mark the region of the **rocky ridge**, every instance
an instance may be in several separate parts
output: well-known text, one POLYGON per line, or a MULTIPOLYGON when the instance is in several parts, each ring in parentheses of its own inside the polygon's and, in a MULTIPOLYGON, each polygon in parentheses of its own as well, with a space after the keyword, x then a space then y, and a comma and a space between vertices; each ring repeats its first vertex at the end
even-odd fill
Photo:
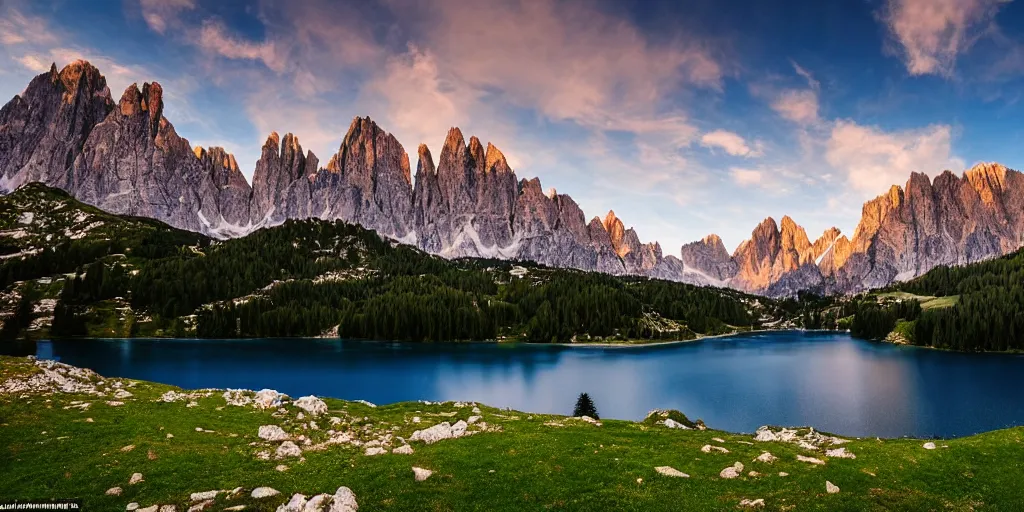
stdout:
POLYGON ((408 155, 397 139, 368 118, 355 118, 336 152, 322 168, 318 156, 303 149, 296 135, 272 133, 266 140, 250 188, 233 156, 220 148, 193 148, 163 115, 163 88, 157 83, 129 86, 115 104, 102 74, 87 62, 77 61, 58 71, 56 66, 32 80, 27 89, 0 109, 0 191, 9 192, 32 180, 63 188, 79 199, 113 213, 152 217, 179 228, 223 238, 239 236, 289 220, 313 217, 357 223, 393 239, 445 257, 479 257, 529 260, 548 265, 619 274, 640 275, 778 296, 808 290, 822 293, 853 292, 920 275, 937 265, 968 263, 1005 254, 1019 248, 1024 238, 1024 176, 997 164, 981 164, 959 176, 947 171, 932 179, 915 172, 904 187, 893 186, 890 191, 865 204, 860 224, 849 239, 833 227, 812 242, 803 228, 789 217, 765 219, 731 255, 716 234, 683 246, 678 257, 664 254, 658 242, 646 243, 612 211, 588 221, 572 197, 542 188, 540 179, 519 179, 498 147, 451 128, 435 164, 430 148, 420 144, 414 181, 408 155))

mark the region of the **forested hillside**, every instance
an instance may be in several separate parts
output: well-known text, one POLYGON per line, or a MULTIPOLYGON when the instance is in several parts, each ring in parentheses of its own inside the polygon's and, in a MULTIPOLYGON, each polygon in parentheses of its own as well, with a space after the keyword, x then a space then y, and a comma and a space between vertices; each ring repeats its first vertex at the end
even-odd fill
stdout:
POLYGON ((60 191, 34 183, 0 199, 0 239, 3 246, 0 274, 3 288, 4 336, 163 336, 242 337, 336 335, 342 337, 412 341, 508 339, 541 342, 677 339, 769 326, 782 327, 793 317, 803 326, 799 302, 775 301, 727 290, 650 279, 551 268, 518 262, 474 259, 447 260, 380 238, 371 231, 339 221, 296 220, 237 239, 220 242, 172 228, 155 221, 111 215, 82 204, 60 191))
POLYGON ((968 351, 991 351, 1024 350, 1024 250, 1000 258, 958 267, 941 266, 911 281, 892 286, 879 296, 878 303, 863 304, 858 308, 854 323, 854 334, 870 338, 882 338, 892 331, 896 334, 890 337, 918 345, 968 351))

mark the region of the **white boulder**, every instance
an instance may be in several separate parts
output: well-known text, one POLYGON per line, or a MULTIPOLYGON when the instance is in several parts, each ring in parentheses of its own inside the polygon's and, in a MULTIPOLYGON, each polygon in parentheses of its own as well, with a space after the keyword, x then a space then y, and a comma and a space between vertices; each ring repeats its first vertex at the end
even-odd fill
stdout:
POLYGON ((415 481, 420 482, 425 480, 431 476, 433 472, 432 470, 417 467, 413 467, 412 470, 414 474, 415 481))
POLYGON ((658 473, 663 475, 672 477, 689 478, 689 475, 669 466, 660 466, 654 468, 658 473))
POLYGON ((290 436, 279 426, 275 425, 264 425, 259 427, 258 432, 258 437, 268 441, 284 441, 289 440, 290 436))
POLYGON ((298 399, 293 402, 295 406, 301 408, 311 415, 316 416, 326 413, 328 409, 327 404, 320 398, 313 396, 306 396, 298 399))
POLYGON ((276 451, 276 457, 280 459, 281 458, 292 457, 297 457, 301 456, 301 450, 296 444, 291 441, 285 441, 280 445, 276 451))
POLYGON ((342 486, 338 488, 333 497, 333 501, 329 512, 355 512, 358 510, 358 506, 355 494, 347 487, 342 486))
POLYGON ((251 497, 255 499, 260 499, 275 496, 281 493, 273 488, 267 487, 256 487, 251 493, 251 497))

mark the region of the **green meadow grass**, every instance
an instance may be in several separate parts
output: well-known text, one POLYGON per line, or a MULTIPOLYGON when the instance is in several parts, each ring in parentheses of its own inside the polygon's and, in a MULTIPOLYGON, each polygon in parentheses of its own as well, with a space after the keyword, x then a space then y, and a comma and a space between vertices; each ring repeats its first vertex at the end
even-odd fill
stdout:
MULTIPOLYGON (((737 510, 742 499, 764 499, 764 510, 1021 510, 1024 505, 1024 427, 1002 430, 960 439, 936 440, 937 450, 923 449, 924 439, 853 439, 844 445, 857 459, 830 458, 788 443, 754 443, 751 435, 711 430, 674 430, 652 422, 605 420, 600 427, 576 419, 481 407, 483 420, 497 430, 428 445, 412 441, 413 455, 364 455, 362 449, 343 444, 304 454, 306 460, 259 460, 254 454, 268 445, 253 446, 260 425, 280 425, 291 432, 299 428, 298 409, 289 405, 285 418, 250 407, 227 406, 219 393, 197 400, 198 406, 157 401, 161 394, 176 387, 138 381, 125 405, 113 407, 94 396, 69 394, 0 396, 0 499, 82 498, 86 511, 124 511, 126 504, 175 504, 180 512, 188 509, 190 492, 245 487, 242 497, 227 499, 221 494, 211 511, 243 504, 250 510, 274 510, 293 494, 333 494, 340 485, 353 489, 361 511, 390 510, 440 511, 603 510, 737 510), (718 477, 721 470, 738 461, 746 465, 741 478, 729 480, 718 477), (248 490, 269 485, 282 493, 263 500, 250 499, 248 490), (661 476, 655 468, 667 465, 690 475, 690 479, 661 476), (413 481, 413 465, 435 471, 425 482, 413 481), (798 453, 828 461, 820 467, 795 460, 798 453), (772 464, 753 461, 765 450, 780 458, 772 464), (63 409, 73 401, 93 401, 88 410, 63 409), (730 453, 702 453, 702 445, 724 446, 730 453), (142 472, 145 481, 128 486, 130 475, 142 472), (104 491, 117 485, 123 489, 121 496, 106 496, 104 491), (826 480, 840 487, 839 494, 826 494, 826 480), (281 463, 289 465, 287 472, 274 469, 281 463)), ((407 438, 417 428, 470 417, 472 408, 443 404, 401 403, 373 408, 356 402, 326 399, 330 411, 316 419, 322 430, 328 428, 328 416, 343 416, 349 430, 376 429, 407 438), (413 416, 422 417, 421 424, 410 423, 413 416)), ((0 381, 37 371, 28 359, 1 357, 0 381)))

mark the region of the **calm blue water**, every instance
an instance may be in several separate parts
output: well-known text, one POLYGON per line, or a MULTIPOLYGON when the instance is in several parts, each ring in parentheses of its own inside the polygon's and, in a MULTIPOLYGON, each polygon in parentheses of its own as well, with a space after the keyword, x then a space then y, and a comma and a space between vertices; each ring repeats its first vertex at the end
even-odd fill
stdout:
POLYGON ((578 392, 589 392, 604 418, 641 419, 652 408, 674 408, 723 430, 751 432, 761 425, 812 425, 820 429, 851 436, 957 436, 1024 424, 1024 355, 962 354, 858 341, 843 333, 782 332, 748 335, 683 344, 632 348, 569 347, 534 345, 385 343, 307 339, 215 340, 79 340, 38 342, 37 355, 93 369, 102 374, 168 383, 187 388, 273 388, 294 396, 312 394, 348 399, 364 399, 380 404, 411 400, 463 400, 533 412, 570 413, 578 392))

